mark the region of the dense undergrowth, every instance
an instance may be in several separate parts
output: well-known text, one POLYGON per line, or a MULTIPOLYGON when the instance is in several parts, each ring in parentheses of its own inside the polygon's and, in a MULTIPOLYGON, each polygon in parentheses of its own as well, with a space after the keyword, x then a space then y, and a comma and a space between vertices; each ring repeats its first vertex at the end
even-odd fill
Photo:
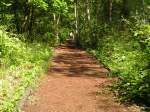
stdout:
MULTIPOLYGON (((126 24, 126 26, 125 30, 119 30, 111 26, 111 27, 104 25, 104 26, 101 31, 98 27, 99 33, 96 41, 95 48, 89 48, 89 50, 88 51, 98 58, 97 59, 110 69, 110 76, 117 76, 118 80, 112 88, 116 91, 115 92, 119 97, 121 101, 143 104, 149 107, 150 101, 150 64, 150 25, 142 22, 136 19, 133 20, 135 21, 131 21, 125 20, 126 24)), ((91 43, 86 43, 84 42, 83 47, 88 48, 86 47, 91 45, 91 43)))
POLYGON ((47 44, 43 42, 40 43, 36 41, 31 43, 32 42, 27 42, 23 41, 23 35, 21 35, 9 33, 3 30, 0 30, 0 112, 10 112, 19 111, 17 108, 18 102, 22 97, 24 95, 27 88, 35 85, 37 81, 38 78, 43 74, 45 70, 47 70, 49 62, 48 60, 51 59, 52 55, 52 49, 49 44, 47 44), (22 38, 22 42, 20 39, 18 38, 22 38))

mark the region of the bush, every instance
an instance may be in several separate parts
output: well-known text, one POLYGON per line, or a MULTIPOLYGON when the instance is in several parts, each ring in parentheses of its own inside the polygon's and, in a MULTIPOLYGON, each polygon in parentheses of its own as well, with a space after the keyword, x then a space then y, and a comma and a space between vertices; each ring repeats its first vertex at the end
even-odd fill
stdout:
POLYGON ((63 28, 60 30, 60 34, 59 37, 60 43, 65 43, 69 36, 68 33, 69 35, 69 29, 65 28, 63 28))
POLYGON ((0 74, 0 100, 0 112, 14 112, 14 110, 17 105, 17 103, 21 98, 28 87, 31 86, 35 85, 36 82, 41 73, 45 71, 46 70, 48 65, 48 61, 52 56, 52 48, 48 45, 44 43, 36 43, 38 42, 30 43, 24 42, 18 39, 16 34, 10 34, 4 31, 0 30, 0 74), (13 35, 13 37, 11 36, 9 35, 13 35))
POLYGON ((45 33, 42 39, 42 41, 47 42, 49 45, 54 46, 58 44, 58 40, 57 37, 52 33, 48 32, 46 33, 45 33))
POLYGON ((139 23, 135 23, 135 25, 131 24, 130 29, 129 31, 125 31, 121 32, 115 31, 117 33, 113 33, 105 35, 99 39, 97 48, 93 50, 92 51, 91 53, 95 55, 102 63, 108 67, 111 71, 110 75, 113 76, 118 76, 119 78, 118 82, 116 83, 114 87, 115 91, 117 91, 119 97, 120 97, 121 101, 126 101, 142 103, 149 105, 150 103, 150 70, 149 66, 150 60, 150 25, 147 25, 139 23))

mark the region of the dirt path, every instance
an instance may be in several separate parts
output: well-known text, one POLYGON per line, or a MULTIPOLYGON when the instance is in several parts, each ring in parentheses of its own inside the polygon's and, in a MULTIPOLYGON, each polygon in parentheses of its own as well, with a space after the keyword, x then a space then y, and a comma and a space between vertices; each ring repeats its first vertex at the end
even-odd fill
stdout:
POLYGON ((137 112, 135 111, 134 111, 115 102, 114 103, 114 99, 112 96, 109 92, 105 92, 103 87, 112 79, 105 77, 108 72, 102 65, 97 64, 97 61, 95 60, 85 52, 80 50, 67 47, 64 46, 57 49, 56 50, 55 59, 54 57, 53 63, 53 67, 50 69, 48 74, 41 83, 39 87, 33 94, 25 103, 23 108, 24 112, 137 112))

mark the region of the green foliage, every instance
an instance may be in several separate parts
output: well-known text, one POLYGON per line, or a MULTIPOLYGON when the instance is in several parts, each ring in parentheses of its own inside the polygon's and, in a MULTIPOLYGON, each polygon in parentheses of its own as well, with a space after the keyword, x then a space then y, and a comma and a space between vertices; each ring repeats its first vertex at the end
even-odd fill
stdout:
POLYGON ((85 0, 21 0, 0 0, 0 68, 0 86, 3 82, 3 86, 0 89, 0 101, 2 98, 2 103, 0 103, 0 111, 8 112, 12 112, 14 107, 16 106, 16 102, 22 95, 25 90, 34 80, 37 75, 41 71, 41 66, 51 55, 51 50, 50 46, 55 46, 66 41, 69 31, 76 32, 72 30, 75 29, 78 34, 76 34, 76 42, 80 47, 93 49, 92 53, 111 70, 111 75, 120 77, 116 87, 119 95, 121 95, 123 100, 132 101, 137 99, 141 101, 145 101, 148 105, 150 102, 148 99, 150 99, 149 81, 150 43, 150 25, 148 24, 150 20, 150 0, 91 0, 93 1, 85 0), (7 88, 14 91, 10 94, 7 88))
POLYGON ((44 1, 46 0, 28 0, 28 4, 31 5, 32 5, 36 6, 45 10, 47 10, 48 6, 48 4, 44 1))
POLYGON ((78 45, 86 49, 89 49, 92 54, 97 57, 98 60, 103 63, 106 67, 110 69, 110 76, 114 76, 118 77, 118 81, 115 85, 115 90, 117 91, 118 95, 122 101, 131 101, 145 104, 149 106, 150 102, 150 80, 149 82, 150 76, 150 71, 149 67, 150 61, 150 27, 149 23, 150 21, 149 17, 150 7, 149 9, 150 4, 149 0, 102 0, 96 1, 98 0, 92 0, 92 2, 86 1, 81 0, 77 5, 78 8, 77 13, 78 17, 76 18, 77 24, 78 35, 77 36, 78 45), (90 20, 86 18, 90 15, 90 20), (86 11, 89 10, 90 14, 86 11))
POLYGON ((67 39, 69 35, 68 32, 69 34, 69 29, 68 28, 64 28, 59 31, 60 32, 59 39, 60 43, 62 43, 66 42, 67 39))
POLYGON ((73 1, 67 0, 1 0, 0 3, 0 112, 13 112, 16 107, 18 102, 25 93, 26 89, 31 86, 35 85, 36 82, 41 73, 43 73, 46 69, 48 65, 48 61, 52 56, 52 46, 57 46, 59 41, 62 43, 66 41, 68 34, 70 30, 67 28, 72 28, 74 22, 69 22, 74 20, 72 11, 73 9, 73 1), (68 14, 72 14, 71 16, 68 14))
POLYGON ((4 31, 0 30, 0 74, 0 100, 0 112, 13 112, 22 96, 23 96, 27 88, 36 84, 37 80, 41 74, 42 73, 47 69, 48 63, 47 61, 52 57, 52 49, 53 48, 49 47, 49 44, 41 43, 34 42, 34 43, 26 43, 22 41, 17 38, 18 35, 14 34, 7 33, 4 31))
POLYGON ((98 60, 99 60, 106 66, 111 70, 110 76, 117 76, 119 81, 115 84, 114 88, 116 92, 117 90, 117 95, 120 97, 121 101, 129 101, 141 103, 148 105, 150 104, 150 93, 149 95, 150 89, 150 81, 149 83, 150 76, 149 72, 150 72, 149 66, 150 58, 150 52, 149 41, 150 35, 149 28, 150 30, 150 25, 147 24, 147 25, 140 23, 135 22, 134 24, 130 23, 128 24, 133 27, 130 27, 130 31, 128 31, 118 32, 114 30, 111 34, 111 32, 109 29, 110 34, 105 35, 101 38, 98 41, 97 39, 98 43, 97 49, 90 51, 92 54, 96 56, 98 60))
POLYGON ((66 15, 68 11, 68 9, 67 2, 64 0, 53 0, 53 7, 54 11, 58 14, 66 15))
POLYGON ((42 37, 42 41, 48 42, 50 44, 48 45, 54 46, 58 44, 58 40, 54 34, 49 32, 47 32, 46 34, 45 32, 43 39, 42 37))

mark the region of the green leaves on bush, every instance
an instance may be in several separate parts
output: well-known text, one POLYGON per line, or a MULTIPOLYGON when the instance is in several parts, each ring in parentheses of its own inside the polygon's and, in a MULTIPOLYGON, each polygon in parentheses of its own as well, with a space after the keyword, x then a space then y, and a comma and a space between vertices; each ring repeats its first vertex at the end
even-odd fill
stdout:
POLYGON ((112 32, 111 34, 102 35, 104 36, 98 40, 100 41, 97 41, 98 47, 91 53, 93 54, 111 70, 111 74, 110 75, 119 77, 117 82, 114 87, 118 94, 118 95, 122 101, 126 101, 142 103, 149 105, 150 103, 150 70, 149 66, 150 62, 150 33, 150 25, 140 24, 136 23, 136 25, 131 25, 130 32, 129 31, 119 32, 115 31, 116 33, 112 32))
POLYGON ((18 35, 13 34, 15 36, 10 36, 11 34, 8 34, 4 31, 0 30, 0 78, 0 112, 14 112, 15 107, 16 107, 18 102, 24 94, 25 90, 30 86, 34 86, 37 80, 37 79, 42 72, 46 69, 47 69, 48 61, 52 56, 52 49, 49 45, 49 44, 33 42, 35 43, 26 43, 22 41, 17 38, 18 35))

